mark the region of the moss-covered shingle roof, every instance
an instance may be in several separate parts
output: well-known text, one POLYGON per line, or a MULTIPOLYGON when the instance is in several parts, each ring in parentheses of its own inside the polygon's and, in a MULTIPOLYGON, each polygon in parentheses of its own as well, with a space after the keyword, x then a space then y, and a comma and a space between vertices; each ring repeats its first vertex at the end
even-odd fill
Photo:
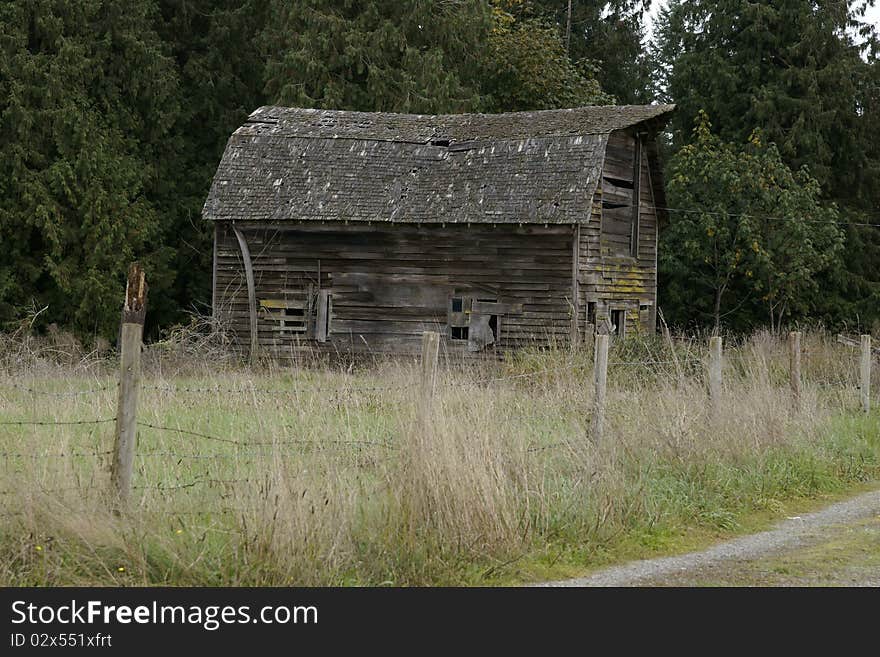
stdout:
POLYGON ((230 138, 204 207, 205 219, 227 221, 362 221, 514 223, 572 223, 588 215, 590 202, 600 176, 608 133, 640 125, 647 131, 659 130, 673 105, 609 106, 500 114, 417 115, 261 107, 230 138))

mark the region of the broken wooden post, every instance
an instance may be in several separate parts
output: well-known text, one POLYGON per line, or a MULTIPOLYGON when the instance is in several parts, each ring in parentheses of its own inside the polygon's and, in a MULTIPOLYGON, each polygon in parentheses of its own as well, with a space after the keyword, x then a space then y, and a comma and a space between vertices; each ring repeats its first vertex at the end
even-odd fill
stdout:
POLYGON ((872 358, 871 335, 861 335, 860 382, 860 390, 862 410, 866 413, 870 413, 871 393, 871 364, 872 358))
POLYGON ((133 463, 136 444, 136 416, 140 375, 141 349, 145 313, 147 289, 144 272, 139 263, 132 263, 129 269, 120 335, 120 373, 116 427, 116 434, 111 475, 111 480, 116 500, 124 505, 127 501, 130 493, 133 463))
POLYGON ((802 397, 801 360, 801 332, 790 332, 789 337, 790 377, 790 384, 793 401, 794 406, 796 410, 800 410, 802 397))
POLYGON ((430 417, 437 377, 440 336, 438 332, 427 331, 423 332, 421 358, 421 414, 424 421, 430 417))
POLYGON ((604 429, 605 412, 607 385, 607 377, 609 338, 607 334, 595 335, 594 382, 594 403, 592 423, 592 433, 593 439, 597 444, 602 440, 604 429))
POLYGON ((720 415, 723 377, 723 365, 722 361, 723 353, 722 338, 719 336, 710 337, 709 372, 709 390, 711 410, 713 419, 717 420, 720 415))

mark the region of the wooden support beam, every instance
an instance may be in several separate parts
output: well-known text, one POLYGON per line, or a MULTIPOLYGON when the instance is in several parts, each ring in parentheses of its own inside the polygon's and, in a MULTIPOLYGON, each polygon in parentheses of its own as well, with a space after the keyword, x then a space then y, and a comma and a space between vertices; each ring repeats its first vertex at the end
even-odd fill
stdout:
POLYGON ((213 244, 212 267, 212 319, 216 321, 218 317, 217 300, 218 302, 217 287, 218 259, 218 251, 219 229, 218 223, 214 222, 213 229, 213 244))
POLYGON ((327 341, 329 336, 330 316, 331 309, 330 307, 331 301, 330 290, 325 290, 318 291, 318 302, 315 329, 314 334, 317 341, 323 343, 327 341))
MULTIPOLYGON (((838 333, 837 338, 837 342, 851 347, 860 348, 861 346, 861 341, 839 334, 838 333)), ((880 347, 872 347, 872 352, 875 354, 880 354, 880 347)))
POLYGON ((255 288, 255 282, 251 257, 247 243, 243 234, 233 223, 232 228, 236 236, 241 253, 245 270, 248 293, 250 329, 250 358, 252 362, 257 358, 259 346, 257 307, 255 288))
POLYGON ((519 314, 523 312, 523 303, 504 303, 480 301, 473 299, 471 306, 471 311, 475 314, 496 315, 515 314, 519 314))

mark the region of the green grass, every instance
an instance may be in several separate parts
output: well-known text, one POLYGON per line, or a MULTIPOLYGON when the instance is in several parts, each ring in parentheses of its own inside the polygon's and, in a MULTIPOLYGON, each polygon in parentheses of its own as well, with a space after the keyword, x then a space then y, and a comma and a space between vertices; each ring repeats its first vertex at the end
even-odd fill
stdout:
MULTIPOLYGON (((617 366, 611 369, 607 434, 600 445, 588 439, 592 395, 590 358, 582 352, 524 352, 505 363, 447 364, 428 421, 418 415, 418 371, 411 362, 377 362, 368 366, 250 367, 208 359, 184 361, 148 352, 139 413, 140 427, 132 503, 126 513, 114 516, 108 496, 113 424, 0 427, 0 583, 8 585, 495 585, 573 576, 622 560, 695 549, 724 537, 757 529, 799 505, 830 499, 880 479, 880 416, 857 413, 857 392, 845 383, 852 354, 819 336, 808 336, 804 402, 795 411, 781 372, 786 346, 766 336, 756 336, 732 352, 721 416, 709 419, 700 367, 692 362, 680 377, 662 343, 647 341, 618 345, 611 362, 663 361, 646 367, 617 366)), ((0 421, 35 419, 66 422, 114 417, 116 398, 112 361, 62 362, 22 358, 0 374, 0 421), (44 396, 11 386, 63 393, 109 385, 109 390, 82 396, 44 396)), ((676 347, 683 363, 699 352, 697 344, 676 347)))

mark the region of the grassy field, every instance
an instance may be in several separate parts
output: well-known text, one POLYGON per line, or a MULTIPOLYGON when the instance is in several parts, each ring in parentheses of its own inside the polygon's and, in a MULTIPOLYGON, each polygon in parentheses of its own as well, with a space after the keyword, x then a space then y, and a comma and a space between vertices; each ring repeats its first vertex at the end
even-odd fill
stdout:
POLYGON ((705 340, 632 340, 614 345, 609 374, 608 427, 601 445, 589 440, 592 369, 590 354, 582 350, 525 351, 502 362, 444 362, 431 418, 418 417, 418 364, 402 360, 247 366, 220 350, 173 339, 147 348, 139 414, 140 425, 132 508, 120 517, 109 512, 109 462, 116 404, 116 361, 112 354, 82 354, 70 340, 35 341, 7 336, 0 341, 0 585, 425 585, 510 583, 578 573, 621 558, 673 547, 686 532, 733 533, 750 514, 780 512, 788 500, 834 493, 880 477, 880 416, 858 413, 857 354, 819 332, 804 336, 804 396, 796 409, 789 394, 787 345, 773 336, 758 333, 726 350, 725 393, 720 418, 709 418, 705 387, 705 340))

